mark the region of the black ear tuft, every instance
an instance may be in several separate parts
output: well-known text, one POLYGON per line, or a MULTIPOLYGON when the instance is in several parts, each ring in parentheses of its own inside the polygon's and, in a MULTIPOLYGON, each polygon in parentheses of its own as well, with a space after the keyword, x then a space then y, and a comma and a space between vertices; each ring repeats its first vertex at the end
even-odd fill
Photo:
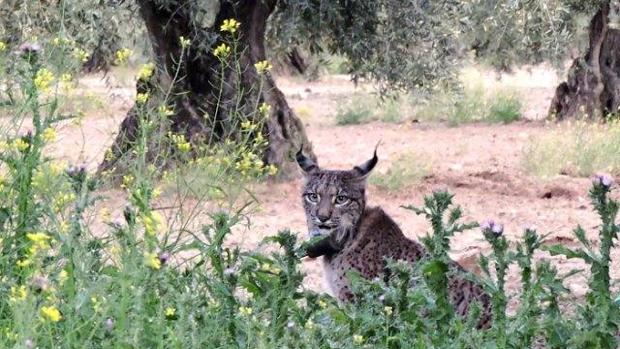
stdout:
POLYGON ((372 158, 361 165, 357 166, 354 167, 354 171, 358 173, 360 177, 366 177, 373 169, 376 165, 378 161, 377 151, 378 143, 376 147, 372 158))
POLYGON ((307 157, 303 154, 303 143, 296 155, 296 160, 301 169, 307 174, 309 174, 318 170, 319 169, 316 163, 311 159, 307 157))

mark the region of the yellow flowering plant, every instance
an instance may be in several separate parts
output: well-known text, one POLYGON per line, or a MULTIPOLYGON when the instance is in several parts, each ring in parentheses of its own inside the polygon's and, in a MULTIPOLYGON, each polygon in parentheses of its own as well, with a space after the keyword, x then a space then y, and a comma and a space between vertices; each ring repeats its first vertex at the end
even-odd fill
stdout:
POLYGON ((264 74, 272 69, 272 64, 265 60, 254 63, 254 66, 256 70, 259 74, 264 74))
POLYGON ((40 312, 41 316, 44 321, 48 321, 53 323, 58 322, 62 319, 62 316, 60 312, 56 306, 42 306, 40 310, 40 312))
POLYGON ((127 63, 127 62, 133 53, 132 49, 124 48, 115 52, 115 63, 119 65, 127 63))
POLYGON ((224 43, 222 43, 215 48, 213 52, 214 56, 222 60, 227 58, 231 53, 231 47, 224 43))
POLYGON ((141 80, 145 81, 149 79, 154 73, 156 67, 154 63, 148 63, 141 66, 138 72, 138 79, 141 80))
POLYGON ((47 92, 49 89, 51 84, 54 80, 55 79, 54 75, 49 69, 45 68, 42 68, 38 70, 34 79, 34 84, 37 89, 42 92, 47 92))
POLYGON ((223 20, 222 24, 220 27, 220 31, 224 32, 228 32, 232 34, 235 34, 237 30, 238 30, 240 26, 240 22, 236 20, 231 18, 232 19, 227 19, 223 20))

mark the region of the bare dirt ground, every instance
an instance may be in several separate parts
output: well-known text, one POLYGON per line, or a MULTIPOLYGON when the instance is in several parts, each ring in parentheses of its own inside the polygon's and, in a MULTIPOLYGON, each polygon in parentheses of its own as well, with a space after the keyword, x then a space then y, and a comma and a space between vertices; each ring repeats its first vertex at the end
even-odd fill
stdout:
MULTIPOLYGON (((524 116, 529 119, 508 125, 473 124, 452 128, 440 123, 415 123, 389 124, 378 122, 360 125, 335 126, 334 115, 338 107, 348 100, 356 88, 344 77, 326 77, 314 82, 307 82, 300 79, 280 78, 278 82, 294 109, 303 111, 303 121, 321 166, 328 168, 348 168, 369 158, 375 145, 380 141, 378 172, 386 171, 399 154, 413 152, 427 158, 432 165, 429 175, 395 194, 380 190, 371 185, 368 192, 368 204, 382 206, 412 239, 425 234, 430 228, 425 220, 399 206, 410 204, 421 205, 424 196, 437 189, 447 189, 455 194, 455 202, 463 206, 466 220, 481 221, 490 217, 504 224, 507 236, 514 241, 519 239, 526 224, 536 226, 541 233, 552 233, 547 241, 577 246, 570 231, 580 223, 586 228, 592 239, 596 238, 597 217, 591 210, 587 196, 590 179, 559 176, 544 181, 524 172, 522 165, 523 149, 530 139, 542 136, 548 128, 540 118, 545 115, 557 81, 555 74, 546 69, 536 69, 531 72, 521 71, 501 81, 521 92, 525 107, 524 116)), ((87 117, 81 127, 67 125, 54 149, 57 154, 71 162, 84 161, 92 168, 99 160, 131 103, 133 91, 130 84, 103 83, 97 76, 82 81, 83 86, 106 100, 98 111, 87 117)), ((302 240, 306 235, 305 221, 299 193, 301 182, 299 178, 289 182, 261 184, 255 191, 261 205, 252 218, 251 228, 236 232, 229 242, 253 249, 263 237, 287 228, 299 233, 302 240)), ((453 257, 470 270, 476 270, 476 256, 490 251, 479 230, 471 230, 452 239, 453 257)), ((304 262, 308 286, 324 291, 321 262, 308 260, 304 262)), ((566 285, 579 297, 585 293, 585 276, 576 276, 566 285)), ((554 258, 554 263, 562 273, 583 266, 561 258, 554 258)), ((495 74, 486 74, 483 80, 491 86, 497 83, 495 74)), ((512 274, 507 287, 518 290, 518 279, 512 274)), ((616 277, 620 276, 620 267, 613 269, 616 277)), ((536 258, 549 258, 542 251, 536 258)), ((110 197, 118 196, 116 192, 109 192, 110 197)))

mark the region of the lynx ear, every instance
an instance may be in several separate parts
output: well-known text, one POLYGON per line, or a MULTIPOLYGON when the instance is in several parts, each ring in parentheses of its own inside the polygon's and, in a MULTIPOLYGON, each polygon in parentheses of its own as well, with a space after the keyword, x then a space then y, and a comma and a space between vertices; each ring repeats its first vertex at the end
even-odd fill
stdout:
POLYGON ((355 166, 353 170, 354 171, 362 178, 366 178, 376 165, 378 161, 377 153, 377 149, 376 147, 372 158, 364 163, 358 166, 355 166))
POLYGON ((319 169, 317 164, 311 159, 307 157, 303 154, 303 145, 302 145, 296 155, 296 160, 301 169, 307 174, 311 174, 319 169))

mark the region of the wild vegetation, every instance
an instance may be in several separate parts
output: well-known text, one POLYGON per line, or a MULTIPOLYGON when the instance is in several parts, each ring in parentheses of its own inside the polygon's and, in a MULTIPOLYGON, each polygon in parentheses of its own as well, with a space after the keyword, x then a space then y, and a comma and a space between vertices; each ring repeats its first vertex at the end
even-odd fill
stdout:
MULTIPOLYGON (((465 17, 449 2, 428 2, 400 13, 402 3, 385 1, 324 9, 314 2, 280 2, 265 10, 269 2, 226 2, 217 10, 193 3, 178 14, 175 1, 136 1, 149 33, 154 35, 161 21, 173 18, 188 25, 153 41, 171 44, 170 52, 157 52, 154 63, 146 59, 135 71, 136 91, 132 105, 119 133, 120 140, 106 153, 99 171, 58 160, 50 149, 62 127, 84 121, 88 108, 101 109, 88 103, 88 90, 76 92, 82 72, 110 65, 124 66, 133 54, 116 39, 102 34, 96 42, 81 40, 80 25, 60 20, 71 2, 60 1, 34 16, 19 1, 0 6, 1 11, 17 10, 0 19, 0 111, 2 130, 0 157, 0 347, 7 348, 355 348, 617 348, 620 322, 620 300, 611 269, 618 232, 615 184, 609 175, 595 175, 589 192, 590 204, 600 221, 596 239, 587 237, 585 228, 575 227, 574 237, 580 245, 553 244, 528 225, 519 241, 509 239, 503 225, 498 221, 463 222, 466 209, 453 205, 453 195, 443 189, 428 193, 422 206, 404 207, 428 220, 429 234, 422 239, 430 255, 416 266, 388 260, 389 278, 369 281, 351 273, 356 302, 342 304, 308 286, 301 266, 308 243, 289 230, 273 231, 258 247, 248 248, 228 243, 236 228, 253 221, 254 184, 270 181, 286 169, 286 153, 294 146, 308 146, 303 127, 275 86, 262 40, 266 30, 284 43, 301 43, 291 34, 304 34, 348 58, 345 64, 353 75, 372 78, 384 92, 407 88, 404 77, 417 77, 408 82, 424 91, 427 103, 407 116, 399 111, 411 103, 402 95, 379 110, 362 96, 336 111, 335 124, 357 124, 373 120, 409 125, 412 121, 445 121, 454 126, 477 121, 505 124, 520 119, 523 106, 517 93, 501 91, 491 94, 479 88, 448 89, 459 53, 454 40, 441 40, 459 19, 481 19, 488 9, 465 17), (482 273, 477 277, 493 300, 493 325, 488 329, 476 328, 476 310, 467 318, 456 317, 445 296, 451 240, 461 234, 477 234, 491 249, 478 259, 482 273), (385 40, 383 29, 400 27, 414 14, 426 14, 445 9, 440 18, 430 17, 414 36, 416 47, 427 47, 404 64, 371 45, 385 40), (105 188, 121 187, 122 212, 114 219, 105 204, 105 188), (207 60, 209 93, 197 90, 191 66, 207 60), (561 274, 550 260, 555 256, 578 260, 588 268, 561 274), (573 295, 564 281, 579 272, 587 278, 585 298, 573 295), (337 29, 342 24, 368 36, 369 47, 360 47, 337 29), (319 28, 304 16, 319 7, 330 32, 312 37, 319 28), (506 288, 507 274, 511 269, 519 271, 520 285, 516 290, 506 288), (227 12, 260 15, 262 23, 241 22, 227 12), (287 33, 285 19, 305 19, 287 33), (249 42, 242 30, 258 34, 259 42, 249 42), (23 18, 35 18, 46 26, 28 26, 23 18), (198 31, 203 22, 212 24, 206 32, 198 31), (369 12, 361 23, 350 20, 369 12), (132 160, 119 163, 117 157, 127 155, 132 160), (273 12, 272 27, 263 26, 273 12), (509 308, 510 298, 518 298, 515 307, 509 308), (278 139, 292 129, 299 133, 278 139), (34 32, 23 31, 21 25, 39 30, 34 32)), ((602 167, 616 173, 616 125, 584 125, 548 133, 550 137, 532 141, 526 153, 525 167, 533 172, 587 176, 602 167), (549 152, 566 154, 554 159, 549 152)), ((506 39, 536 36, 536 40, 511 41, 528 57, 495 57, 497 65, 508 65, 520 59, 529 62, 564 52, 557 44, 570 37, 565 8, 588 13, 610 12, 607 1, 584 6, 570 2, 546 12, 561 38, 554 40, 533 17, 534 26, 506 27, 506 39)), ((434 168, 421 152, 395 156, 392 166, 370 179, 372 186, 393 194, 424 179, 434 168)), ((98 2, 84 2, 73 19, 88 22, 93 31, 105 23, 111 32, 119 22, 106 23, 96 11, 98 2)), ((503 45, 493 46, 487 30, 468 40, 481 53, 502 52, 503 45)), ((511 9, 506 4, 488 24, 504 26, 511 9)), ((394 45, 384 49, 401 57, 411 53, 407 46, 394 45)), ((523 14, 538 7, 529 2, 512 12, 523 14)))

